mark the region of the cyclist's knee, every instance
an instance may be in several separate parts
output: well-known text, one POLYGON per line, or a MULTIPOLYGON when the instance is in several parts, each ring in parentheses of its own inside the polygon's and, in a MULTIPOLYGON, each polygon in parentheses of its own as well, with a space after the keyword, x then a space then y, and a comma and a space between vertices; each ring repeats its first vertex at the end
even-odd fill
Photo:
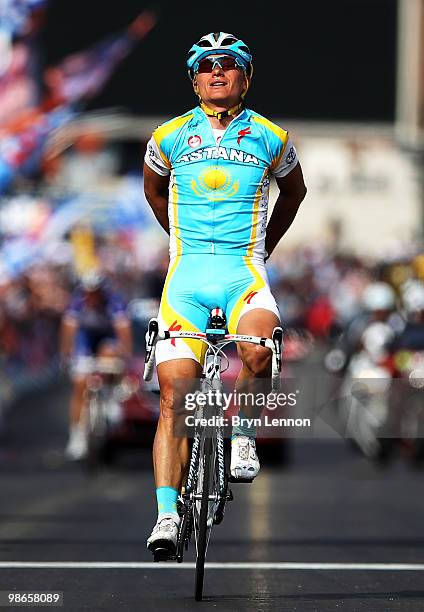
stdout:
POLYGON ((270 375, 272 355, 271 351, 265 347, 254 345, 249 345, 241 350, 241 357, 244 367, 254 376, 260 376, 264 377, 270 375))

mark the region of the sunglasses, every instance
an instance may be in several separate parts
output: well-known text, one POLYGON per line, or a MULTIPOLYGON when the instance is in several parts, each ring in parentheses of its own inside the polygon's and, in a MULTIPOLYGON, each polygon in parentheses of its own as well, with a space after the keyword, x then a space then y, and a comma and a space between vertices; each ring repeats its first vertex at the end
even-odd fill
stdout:
POLYGON ((206 58, 200 61, 198 67, 198 73, 210 73, 214 70, 217 65, 222 69, 220 70, 227 71, 242 68, 235 58, 231 56, 225 56, 223 57, 210 59, 206 58))

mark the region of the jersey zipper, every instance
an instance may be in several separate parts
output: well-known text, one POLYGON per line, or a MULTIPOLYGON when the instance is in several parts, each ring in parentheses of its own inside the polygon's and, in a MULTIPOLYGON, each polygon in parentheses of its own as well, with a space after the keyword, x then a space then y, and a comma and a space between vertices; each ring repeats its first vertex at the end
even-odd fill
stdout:
MULTIPOLYGON (((201 110, 208 125, 215 147, 221 147, 230 126, 246 112, 244 108, 241 113, 234 118, 226 127, 222 136, 219 144, 216 143, 215 135, 214 135, 212 126, 207 115, 201 110)), ((211 254, 215 254, 214 230, 215 228, 215 214, 216 202, 213 202, 212 217, 212 225, 211 248, 211 254)), ((217 166, 219 165, 220 159, 215 160, 217 166)))

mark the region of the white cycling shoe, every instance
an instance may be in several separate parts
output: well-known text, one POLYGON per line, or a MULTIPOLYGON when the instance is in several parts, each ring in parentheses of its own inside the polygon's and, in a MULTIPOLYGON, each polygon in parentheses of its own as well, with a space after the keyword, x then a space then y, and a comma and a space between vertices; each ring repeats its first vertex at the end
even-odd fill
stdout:
POLYGON ((87 453, 87 443, 86 434, 84 428, 80 424, 71 426, 68 442, 65 450, 65 454, 66 458, 73 461, 77 461, 85 457, 87 453))
POLYGON ((167 560, 174 556, 176 552, 179 524, 180 520, 178 515, 170 513, 165 515, 165 513, 160 515, 147 542, 147 548, 154 554, 154 561, 158 561, 167 560))
POLYGON ((231 445, 231 455, 230 472, 233 480, 244 482, 251 482, 257 475, 260 469, 260 465, 256 450, 255 439, 251 437, 242 435, 237 435, 232 438, 231 445))

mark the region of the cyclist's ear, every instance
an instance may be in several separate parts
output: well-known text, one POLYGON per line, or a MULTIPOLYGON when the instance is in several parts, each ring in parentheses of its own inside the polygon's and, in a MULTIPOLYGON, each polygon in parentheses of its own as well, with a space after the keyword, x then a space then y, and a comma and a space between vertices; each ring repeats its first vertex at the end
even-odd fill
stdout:
POLYGON ((246 95, 250 85, 250 80, 246 73, 244 73, 245 82, 245 86, 243 92, 241 93, 241 97, 243 100, 246 95))
POLYGON ((195 75, 192 82, 194 91, 196 95, 200 97, 199 90, 197 82, 197 75, 195 75))

